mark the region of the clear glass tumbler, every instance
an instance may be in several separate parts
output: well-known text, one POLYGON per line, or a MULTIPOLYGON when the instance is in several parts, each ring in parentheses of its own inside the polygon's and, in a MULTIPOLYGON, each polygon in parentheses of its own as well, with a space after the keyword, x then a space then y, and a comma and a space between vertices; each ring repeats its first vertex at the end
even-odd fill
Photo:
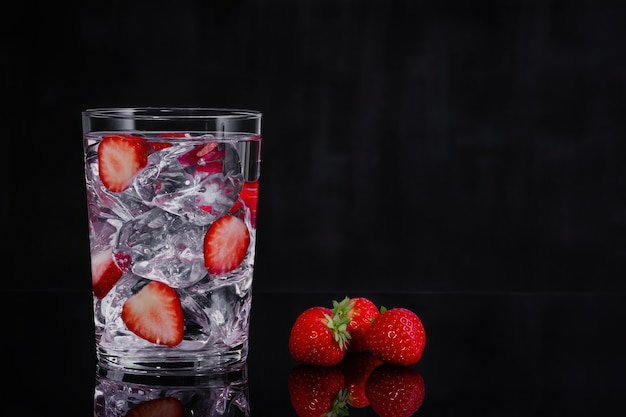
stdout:
POLYGON ((247 357, 256 233, 261 147, 261 112, 250 110, 200 108, 147 108, 90 108, 82 113, 85 173, 88 211, 96 350, 99 374, 187 375, 197 376, 244 365, 247 357))

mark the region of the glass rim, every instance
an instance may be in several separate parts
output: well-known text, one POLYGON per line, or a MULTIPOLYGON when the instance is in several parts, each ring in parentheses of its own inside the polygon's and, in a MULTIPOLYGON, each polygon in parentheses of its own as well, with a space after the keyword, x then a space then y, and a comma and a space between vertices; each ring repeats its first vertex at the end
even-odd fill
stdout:
POLYGON ((262 112, 257 110, 223 107, 153 107, 139 106, 137 107, 100 107, 88 108, 82 111, 83 115, 91 118, 114 119, 151 120, 209 120, 222 119, 243 120, 258 119, 262 117, 262 112))

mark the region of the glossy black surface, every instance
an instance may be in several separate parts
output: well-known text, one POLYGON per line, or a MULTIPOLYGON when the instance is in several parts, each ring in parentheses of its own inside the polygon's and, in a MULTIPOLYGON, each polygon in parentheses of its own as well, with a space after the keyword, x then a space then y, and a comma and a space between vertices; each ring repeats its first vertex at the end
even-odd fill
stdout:
MULTIPOLYGON (((254 296, 249 358, 247 367, 249 400, 252 416, 295 416, 287 391, 287 378, 295 363, 288 353, 287 341, 291 324, 302 310, 313 305, 325 305, 343 297, 365 295, 379 305, 408 307, 420 315, 426 329, 427 341, 423 358, 414 367, 425 380, 425 400, 415 416, 548 416, 619 415, 625 405, 626 345, 621 334, 626 320, 626 293, 379 293, 375 294, 341 293, 282 293, 256 292, 254 296)), ((3 408, 23 416, 59 415, 72 416, 93 416, 95 375, 90 293, 84 292, 26 291, 18 292, 2 291, 0 295, 0 312, 3 318, 2 348, 3 408)), ((350 410, 350 416, 377 416, 370 407, 350 410)))

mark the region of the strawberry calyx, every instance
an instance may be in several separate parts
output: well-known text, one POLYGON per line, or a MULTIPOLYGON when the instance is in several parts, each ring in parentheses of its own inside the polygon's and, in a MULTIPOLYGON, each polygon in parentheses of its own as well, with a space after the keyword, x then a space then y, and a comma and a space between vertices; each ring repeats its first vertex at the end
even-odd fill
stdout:
POLYGON ((348 398, 349 400, 349 390, 345 389, 340 389, 333 401, 332 407, 322 416, 327 417, 344 417, 349 415, 348 398))
POLYGON ((349 313, 353 307, 350 297, 346 297, 340 302, 333 300, 332 317, 328 314, 325 314, 326 324, 327 327, 332 330, 334 340, 338 343, 341 350, 346 350, 351 336, 348 330, 348 325, 350 321, 350 317, 349 313))

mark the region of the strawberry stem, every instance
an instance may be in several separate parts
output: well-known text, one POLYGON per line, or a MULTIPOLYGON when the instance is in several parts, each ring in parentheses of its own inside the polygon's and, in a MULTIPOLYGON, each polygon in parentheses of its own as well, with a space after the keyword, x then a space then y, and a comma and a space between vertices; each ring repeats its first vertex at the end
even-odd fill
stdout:
POLYGON ((348 406, 349 390, 345 389, 341 389, 338 393, 336 397, 333 402, 331 409, 323 416, 327 417, 344 417, 349 415, 348 406))
POLYGON ((327 327, 332 330, 334 339, 338 344, 341 350, 346 350, 351 336, 347 330, 350 319, 351 312, 354 304, 349 297, 346 297, 340 302, 333 300, 332 318, 330 315, 325 315, 327 327))

